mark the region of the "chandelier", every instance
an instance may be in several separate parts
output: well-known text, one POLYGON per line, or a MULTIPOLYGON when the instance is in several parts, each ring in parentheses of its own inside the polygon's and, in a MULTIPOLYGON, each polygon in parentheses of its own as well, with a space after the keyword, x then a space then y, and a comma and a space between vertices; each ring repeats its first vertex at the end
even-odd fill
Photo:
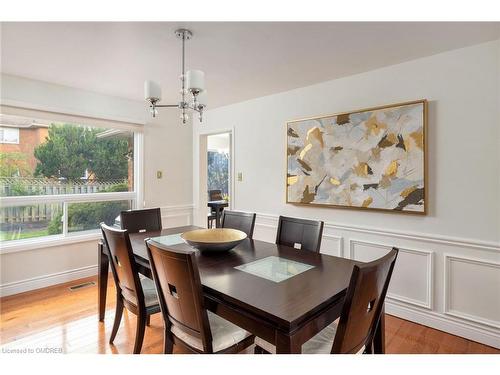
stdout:
POLYGON ((155 117, 158 113, 157 108, 178 108, 180 111, 180 118, 185 125, 189 117, 187 111, 193 111, 198 113, 200 122, 202 121, 203 111, 206 106, 205 73, 199 70, 190 70, 185 73, 185 42, 192 38, 192 32, 187 29, 179 29, 175 31, 176 37, 182 40, 182 72, 180 77, 181 83, 181 101, 177 104, 158 104, 161 100, 161 88, 159 84, 150 80, 146 80, 144 84, 145 98, 150 105, 152 117, 155 117))

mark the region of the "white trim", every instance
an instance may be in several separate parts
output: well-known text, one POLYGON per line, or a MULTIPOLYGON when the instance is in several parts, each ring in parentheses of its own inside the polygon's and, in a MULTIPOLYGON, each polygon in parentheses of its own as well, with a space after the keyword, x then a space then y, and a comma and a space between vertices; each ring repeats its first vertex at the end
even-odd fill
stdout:
MULTIPOLYGON (((426 300, 422 301, 399 295, 392 293, 387 293, 387 298, 389 299, 407 303, 431 310, 433 309, 434 291, 434 252, 426 250, 409 249, 404 247, 396 246, 399 250, 401 252, 422 256, 422 255, 427 257, 426 277, 426 282, 427 286, 426 291, 426 300)), ((349 239, 349 258, 354 259, 355 255, 354 253, 356 244, 372 246, 385 249, 390 251, 393 246, 381 243, 355 239, 349 239)))
POLYGON ((0 285, 0 297, 3 297, 28 291, 34 290, 68 282, 74 280, 97 275, 98 269, 98 265, 93 265, 47 275, 39 276, 33 278, 22 280, 0 285))
POLYGON ((144 133, 135 132, 134 135, 134 189, 135 195, 134 208, 139 209, 144 207, 144 193, 145 189, 144 168, 145 164, 144 151, 144 133))
POLYGON ((342 236, 338 236, 329 234, 322 233, 322 237, 326 238, 330 238, 338 241, 337 256, 342 257, 344 257, 344 243, 343 238, 342 236))
POLYGON ((464 322, 449 316, 432 311, 420 309, 417 307, 406 306, 396 301, 387 300, 385 304, 385 313, 392 315, 420 324, 434 328, 452 334, 485 344, 500 349, 500 336, 499 331, 486 327, 464 322))
MULTIPOLYGON (((197 132, 198 142, 198 151, 200 151, 199 140, 201 136, 207 136, 228 133, 230 134, 230 157, 229 186, 229 198, 230 196, 229 207, 231 209, 236 209, 234 205, 235 203, 235 179, 236 175, 235 170, 235 126, 221 129, 215 129, 204 131, 202 130, 197 132)), ((200 168, 203 166, 199 165, 198 167, 200 168)))
POLYGON ((8 207, 22 205, 26 205, 46 203, 60 203, 65 202, 69 203, 82 202, 99 202, 106 201, 129 200, 134 200, 136 196, 136 192, 133 191, 129 192, 110 192, 96 193, 74 194, 48 195, 22 196, 16 196, 0 197, 0 204, 4 207, 8 207))
POLYGON ((99 113, 77 110, 69 110, 65 108, 35 104, 22 101, 7 99, 1 99, 0 104, 2 113, 25 117, 44 118, 50 117, 53 121, 75 123, 103 127, 111 127, 124 129, 128 129, 134 131, 143 131, 143 127, 146 122, 146 106, 144 110, 145 117, 141 119, 125 118, 113 116, 103 113, 99 113), (37 116, 34 112, 42 112, 37 116))
POLYGON ((450 282, 451 270, 450 266, 452 260, 458 261, 460 262, 473 264, 500 269, 500 263, 492 262, 473 258, 457 256, 446 253, 443 254, 444 258, 444 313, 458 318, 493 327, 500 330, 500 325, 498 321, 494 321, 474 315, 451 309, 451 286, 450 282))
MULTIPOLYGON (((407 232, 389 231, 382 229, 370 227, 365 227, 350 225, 343 225, 330 222, 325 222, 325 228, 349 231, 354 232, 379 235, 396 238, 406 239, 453 246, 459 246, 477 249, 485 251, 500 252, 500 243, 498 242, 484 241, 447 236, 433 235, 429 235, 413 232, 407 232)), ((269 214, 259 213, 257 214, 257 218, 270 219, 277 222, 279 216, 269 214)))
POLYGON ((25 251, 35 250, 42 248, 48 248, 58 246, 83 242, 93 241, 101 238, 101 234, 99 230, 88 231, 84 234, 68 234, 67 236, 59 235, 55 235, 11 241, 3 241, 0 245, 0 255, 25 251))

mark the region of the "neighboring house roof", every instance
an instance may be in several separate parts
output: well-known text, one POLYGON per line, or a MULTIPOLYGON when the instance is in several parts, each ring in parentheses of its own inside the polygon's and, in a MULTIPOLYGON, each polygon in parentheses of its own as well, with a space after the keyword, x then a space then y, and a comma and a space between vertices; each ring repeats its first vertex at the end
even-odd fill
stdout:
POLYGON ((29 118, 10 115, 0 114, 0 126, 2 127, 25 128, 48 128, 52 122, 46 120, 42 120, 29 118))

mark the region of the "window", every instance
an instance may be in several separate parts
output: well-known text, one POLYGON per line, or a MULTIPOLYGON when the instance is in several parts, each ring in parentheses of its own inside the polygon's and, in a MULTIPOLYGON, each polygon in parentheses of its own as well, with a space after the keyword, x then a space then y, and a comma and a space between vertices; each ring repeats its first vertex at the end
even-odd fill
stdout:
MULTIPOLYGON (((74 236, 80 234, 99 233, 98 229, 101 222, 113 225, 120 212, 137 206, 139 194, 136 188, 137 184, 138 154, 136 150, 141 148, 142 134, 131 128, 105 128, 43 120, 35 120, 22 129, 23 135, 17 147, 0 144, 0 238, 3 248, 41 239, 54 239, 74 236)), ((14 116, 3 116, 3 123, 7 118, 13 121, 14 116)), ((24 122, 17 117, 14 122, 24 122)), ((6 138, 6 133, 2 132, 2 137, 6 138)))
POLYGON ((19 128, 14 128, 0 127, 0 143, 9 144, 19 144, 19 128))

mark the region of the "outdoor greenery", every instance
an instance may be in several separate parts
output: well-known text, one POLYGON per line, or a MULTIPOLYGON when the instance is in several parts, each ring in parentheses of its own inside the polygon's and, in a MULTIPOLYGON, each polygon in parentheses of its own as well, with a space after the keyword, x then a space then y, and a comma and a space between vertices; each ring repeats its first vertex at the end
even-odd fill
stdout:
POLYGON ((225 153, 221 153, 213 151, 208 151, 208 177, 208 190, 221 190, 223 195, 227 195, 228 191, 229 155, 225 153))
MULTIPOLYGON (((45 194, 60 194, 82 192, 91 188, 93 192, 125 192, 129 190, 128 182, 129 176, 129 161, 133 155, 130 146, 131 134, 118 134, 102 129, 64 124, 51 124, 45 141, 36 147, 33 154, 38 162, 34 171, 29 166, 28 159, 30 155, 19 152, 0 152, 0 178, 3 178, 0 195, 5 196, 21 196, 45 194), (82 178, 87 175, 89 180, 82 178)), ((28 206, 17 206, 7 211, 3 210, 0 226, 0 240, 20 239, 50 235, 61 234, 63 229, 62 210, 50 208, 44 219, 38 216, 32 220, 30 211, 27 215, 28 220, 24 221, 28 206)), ((68 232, 98 229, 100 221, 112 225, 121 211, 130 208, 130 201, 107 201, 97 202, 68 203, 68 232)))
POLYGON ((129 144, 126 138, 115 138, 98 137, 104 130, 80 126, 51 124, 46 142, 36 147, 34 154, 39 161, 34 172, 36 176, 64 178, 68 180, 79 180, 87 171, 91 173, 95 179, 101 180, 127 178, 128 174, 129 144))
POLYGON ((32 171, 31 171, 26 159, 27 159, 26 155, 20 152, 0 152, 0 177, 11 177, 18 176, 23 177, 32 175, 32 171))
MULTIPOLYGON (((122 201, 111 201, 109 202, 90 202, 69 204, 68 209, 68 227, 70 232, 88 230, 99 228, 98 227, 99 222, 104 222, 109 225, 113 225, 116 217, 120 214, 121 211, 129 209, 129 203, 122 201)), ((62 233, 62 213, 58 213, 51 221, 48 227, 48 234, 57 234, 62 233)), ((119 192, 128 190, 128 185, 123 182, 101 192, 119 192)))

